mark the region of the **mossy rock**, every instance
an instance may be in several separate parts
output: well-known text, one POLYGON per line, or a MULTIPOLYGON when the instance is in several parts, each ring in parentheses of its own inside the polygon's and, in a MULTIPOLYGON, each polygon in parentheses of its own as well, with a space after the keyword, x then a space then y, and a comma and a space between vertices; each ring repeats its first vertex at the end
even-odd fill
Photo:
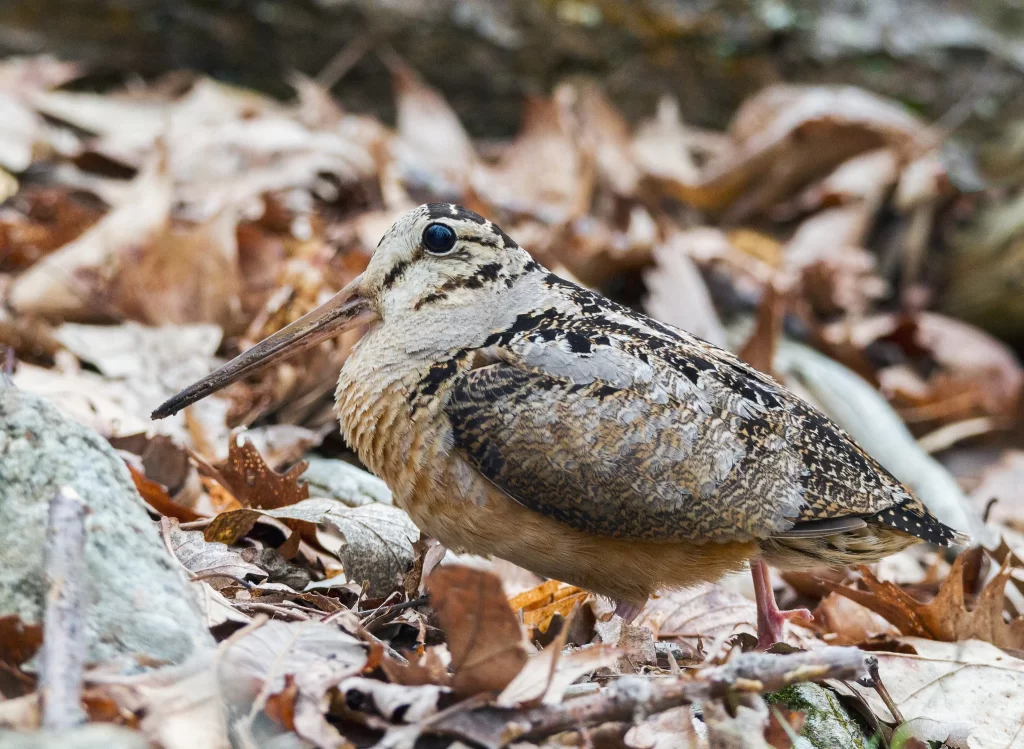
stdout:
POLYGON ((767 702, 806 713, 807 717, 801 735, 813 749, 874 749, 877 745, 866 732, 860 721, 848 712, 834 691, 813 683, 800 683, 766 695, 767 702))

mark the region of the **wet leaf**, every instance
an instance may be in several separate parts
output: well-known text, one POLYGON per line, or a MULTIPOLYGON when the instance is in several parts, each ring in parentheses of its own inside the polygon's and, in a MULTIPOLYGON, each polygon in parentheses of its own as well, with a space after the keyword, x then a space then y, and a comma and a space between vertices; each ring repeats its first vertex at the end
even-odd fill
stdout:
POLYGON ((524 667, 527 657, 522 645, 522 635, 518 622, 509 605, 498 577, 481 570, 453 565, 438 568, 427 577, 426 585, 431 597, 431 604, 437 613, 448 639, 448 647, 452 654, 453 688, 463 695, 504 689, 524 667))

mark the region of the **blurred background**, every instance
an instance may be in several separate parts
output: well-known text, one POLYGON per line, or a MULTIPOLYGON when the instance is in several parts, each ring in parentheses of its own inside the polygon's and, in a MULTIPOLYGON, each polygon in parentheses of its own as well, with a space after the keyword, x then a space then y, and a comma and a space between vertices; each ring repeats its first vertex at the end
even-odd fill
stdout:
POLYGON ((1024 10, 1014 1, 948 2, 745 0, 324 0, 39 2, 4 2, 0 14, 0 349, 20 386, 47 395, 112 440, 158 434, 216 463, 226 457, 228 431, 243 425, 275 430, 278 467, 313 449, 345 455, 331 411, 335 378, 354 337, 336 340, 157 425, 146 418, 152 406, 211 367, 307 312, 359 272, 390 222, 421 201, 451 199, 489 216, 550 268, 738 352, 826 410, 952 523, 978 532, 985 509, 1015 527, 1024 462, 1019 429, 1024 341, 1024 88, 1024 10))

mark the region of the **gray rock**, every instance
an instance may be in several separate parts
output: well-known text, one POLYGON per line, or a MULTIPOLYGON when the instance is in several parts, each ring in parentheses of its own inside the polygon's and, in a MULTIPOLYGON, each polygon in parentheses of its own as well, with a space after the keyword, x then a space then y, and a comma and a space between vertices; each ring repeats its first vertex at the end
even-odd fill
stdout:
POLYGON ((71 485, 88 504, 86 566, 88 611, 86 623, 90 660, 103 663, 122 658, 129 666, 135 653, 160 661, 181 663, 198 648, 213 648, 212 640, 183 573, 169 557, 121 459, 100 435, 69 419, 43 399, 15 388, 7 377, 0 375, 0 615, 16 614, 29 623, 41 621, 46 591, 43 556, 49 501, 61 486, 71 485))

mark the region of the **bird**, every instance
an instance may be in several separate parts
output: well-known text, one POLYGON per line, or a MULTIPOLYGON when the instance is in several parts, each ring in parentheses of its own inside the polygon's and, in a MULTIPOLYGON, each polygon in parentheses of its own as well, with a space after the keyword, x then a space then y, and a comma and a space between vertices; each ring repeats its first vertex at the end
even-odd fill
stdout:
POLYGON ((940 522, 921 502, 834 422, 771 378, 721 348, 602 296, 546 269, 493 222, 455 203, 429 203, 409 211, 385 233, 362 274, 322 305, 177 394, 152 413, 161 419, 239 379, 351 328, 365 330, 341 369, 335 397, 342 434, 364 465, 381 478, 419 529, 451 550, 504 559, 529 570, 614 599, 617 612, 631 622, 653 594, 713 581, 748 567, 753 574, 759 649, 781 640, 785 620, 809 621, 808 610, 780 611, 770 581, 769 566, 788 569, 868 563, 923 541, 946 547, 964 545, 968 536, 940 522))

